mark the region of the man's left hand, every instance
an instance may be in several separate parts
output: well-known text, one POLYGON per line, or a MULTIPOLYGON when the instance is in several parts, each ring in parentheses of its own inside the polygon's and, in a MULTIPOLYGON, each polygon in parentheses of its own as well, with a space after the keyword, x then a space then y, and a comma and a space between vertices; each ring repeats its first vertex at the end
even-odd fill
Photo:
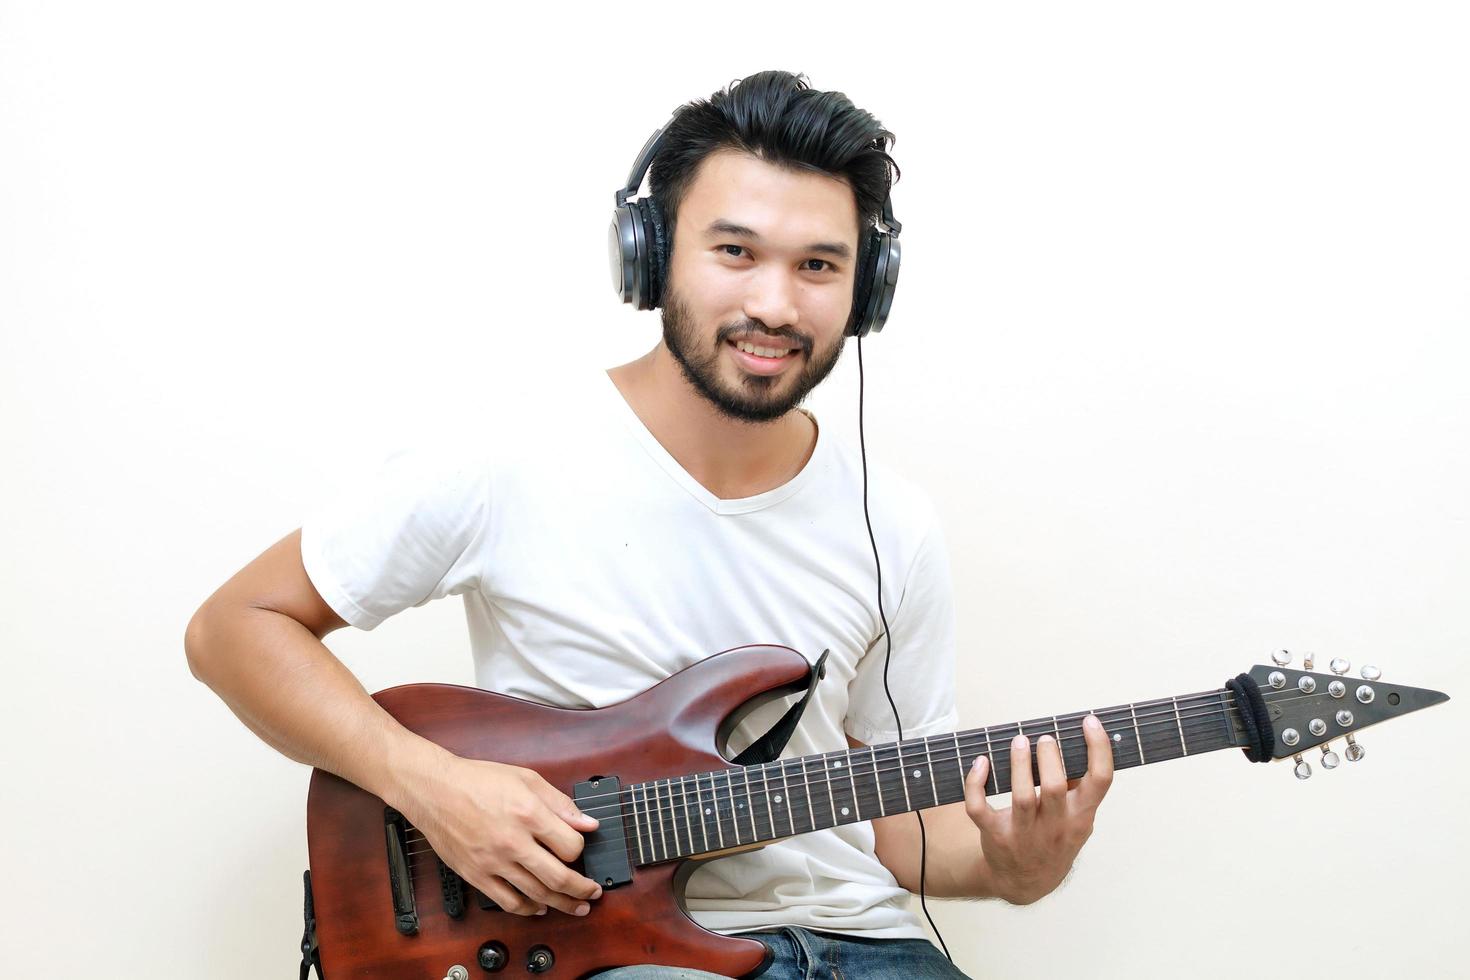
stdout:
POLYGON ((965 809, 980 831, 983 856, 992 876, 991 893, 1014 904, 1030 904, 1054 890, 1065 877, 1092 831, 1095 812, 1111 784, 1113 769, 1111 745, 1100 721, 1089 714, 1082 725, 1089 756, 1087 774, 1069 784, 1058 742, 1050 735, 1041 736, 1036 747, 1041 788, 1034 787, 1029 739, 1019 734, 1011 744, 1012 806, 998 811, 986 800, 985 787, 990 774, 990 759, 978 757, 965 782, 965 809))

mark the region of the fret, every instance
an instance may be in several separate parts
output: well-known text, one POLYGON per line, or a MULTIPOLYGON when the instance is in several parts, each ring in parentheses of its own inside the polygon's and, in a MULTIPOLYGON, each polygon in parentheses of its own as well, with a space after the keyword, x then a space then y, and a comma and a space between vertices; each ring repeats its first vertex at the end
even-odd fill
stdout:
POLYGON ((987 732, 987 741, 998 750, 991 757, 991 766, 997 794, 1007 793, 1011 791, 1012 777, 1010 769, 1010 744, 1017 735, 1021 734, 1021 725, 1014 723, 991 727, 987 732), (994 737, 993 743, 990 743, 992 733, 994 737))
POLYGON ((932 805, 936 806, 940 804, 938 782, 938 777, 935 771, 930 750, 929 737, 922 737, 922 742, 925 758, 925 770, 930 786, 932 801, 932 805))
POLYGON ((1170 698, 1174 711, 1176 726, 1178 729, 1181 751, 1185 756, 1189 755, 1187 746, 1181 717, 1177 699, 1175 696, 1170 698))
POLYGON ((877 746, 869 745, 867 749, 869 760, 869 769, 863 774, 872 779, 872 790, 877 802, 880 816, 886 816, 886 807, 884 806, 881 783, 878 777, 878 761, 876 751, 877 746))
POLYGON ((1131 706, 1119 706, 1093 711, 1102 722, 1112 748, 1114 768, 1127 768, 1143 764, 1139 745, 1136 740, 1136 730, 1132 722, 1132 713, 1131 706))
POLYGON ((802 772, 803 791, 806 798, 806 808, 813 829, 820 829, 826 825, 818 823, 814 807, 813 794, 809 777, 810 762, 805 758, 797 760, 802 772))
POLYGON ((645 854, 642 825, 643 821, 640 819, 641 785, 635 783, 630 788, 630 792, 635 828, 635 836, 637 840, 639 855, 639 865, 647 864, 648 860, 645 854))
POLYGON ((699 774, 695 774, 690 778, 694 779, 696 808, 700 823, 700 828, 704 851, 710 850, 709 838, 707 830, 707 812, 699 779, 699 774))
POLYGON ((911 763, 905 755, 906 748, 912 750, 911 743, 900 742, 897 747, 898 751, 897 763, 899 770, 899 778, 904 792, 904 809, 910 811, 914 809, 910 793, 910 783, 914 783, 917 789, 922 789, 922 770, 911 763))
POLYGON ((662 860, 666 860, 669 855, 663 822, 661 801, 659 796, 657 780, 652 781, 654 809, 654 817, 658 830, 658 838, 655 844, 655 854, 657 854, 657 845, 662 845, 663 855, 662 860))
POLYGON ((673 857, 679 857, 685 849, 679 842, 679 815, 673 811, 673 779, 665 779, 662 786, 654 782, 654 790, 664 802, 664 807, 669 815, 669 838, 673 843, 673 857))
POLYGON ((1088 748, 1083 732, 1082 723, 1088 712, 1070 714, 1056 717, 1065 772, 1068 779, 1080 778, 1087 770, 1088 748), (1067 724, 1061 725, 1064 720, 1067 724))
POLYGON ((854 816, 855 820, 861 821, 862 819, 858 793, 852 760, 851 751, 850 747, 846 752, 845 766, 852 791, 852 804, 854 811, 854 816))
POLYGON ((733 786, 731 780, 731 770, 726 769, 716 774, 717 812, 723 824, 727 812, 729 819, 732 838, 735 846, 745 842, 741 840, 738 816, 736 811, 733 786), (721 793, 720 776, 724 776, 723 795, 721 793))
POLYGON ((1172 708, 1164 701, 1143 704, 1144 710, 1139 721, 1139 727, 1147 746, 1148 762, 1159 762, 1180 758, 1184 755, 1172 708))
POLYGON ((986 744, 985 753, 990 762, 987 778, 990 785, 992 794, 997 795, 1001 792, 996 771, 997 767, 995 763, 994 751, 990 737, 990 729, 981 729, 986 744))
POLYGON ((774 764, 778 767, 781 779, 781 785, 778 792, 772 796, 773 810, 778 810, 785 813, 790 830, 793 835, 797 833, 793 815, 794 810, 790 798, 790 789, 786 774, 785 760, 777 759, 774 764))
POLYGON ((716 791, 715 773, 708 773, 709 785, 709 802, 706 815, 713 817, 717 832, 718 848, 723 850, 726 846, 724 840, 723 829, 720 818, 719 806, 716 791))
POLYGON ((952 733, 950 737, 953 742, 953 748, 957 766, 957 774, 962 787, 968 772, 968 770, 961 751, 960 742, 958 733, 952 733))
POLYGON ((685 851, 684 844, 680 839, 680 817, 684 815, 674 791, 674 781, 672 777, 665 781, 665 787, 668 794, 672 836, 675 844, 675 851, 676 857, 693 851, 693 844, 692 837, 688 839, 689 849, 685 851))
POLYGON ((824 778, 827 784, 829 802, 832 810, 834 825, 856 822, 859 818, 853 813, 856 807, 855 788, 853 784, 849 765, 850 753, 845 750, 824 755, 824 778))
POLYGON ((743 805, 750 820, 752 842, 760 839, 756 826, 754 808, 750 785, 748 768, 742 768, 742 775, 745 786, 745 800, 743 805))
POLYGON ((1133 727, 1139 758, 1140 765, 1146 764, 1147 760, 1144 754, 1142 739, 1139 729, 1136 710, 1134 704, 1130 703, 1128 707, 1133 721, 1133 727))
POLYGON ((693 815, 689 804, 687 780, 688 775, 679 777, 680 807, 683 813, 685 822, 685 828, 689 845, 687 853, 692 854, 698 851, 692 820, 693 815))
POLYGON ((946 739, 953 743, 954 736, 947 734, 940 734, 925 739, 926 749, 930 763, 930 772, 933 783, 934 805, 955 801, 964 798, 964 771, 960 769, 952 772, 949 765, 952 759, 958 759, 958 752, 945 743, 946 739))
POLYGON ((908 808, 906 780, 903 771, 900 747, 896 742, 874 747, 876 779, 879 791, 880 808, 884 814, 905 812, 908 808))
POLYGON ((788 807, 788 815, 792 822, 794 833, 801 834, 809 832, 816 828, 810 816, 809 792, 805 784, 804 770, 798 773, 798 769, 803 769, 803 762, 799 759, 782 761, 782 766, 788 791, 787 803, 788 807))
POLYGON ((768 835, 757 834, 757 839, 774 839, 779 836, 775 827, 774 814, 770 799, 770 785, 768 775, 768 767, 765 763, 752 767, 758 772, 758 785, 751 791, 751 810, 753 819, 759 817, 758 824, 762 821, 771 829, 768 835))

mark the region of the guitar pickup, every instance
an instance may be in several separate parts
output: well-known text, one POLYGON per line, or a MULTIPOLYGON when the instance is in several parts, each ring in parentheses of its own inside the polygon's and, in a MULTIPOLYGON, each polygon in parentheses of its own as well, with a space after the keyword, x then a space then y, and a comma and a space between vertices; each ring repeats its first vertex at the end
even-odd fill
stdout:
POLYGON ((580 811, 598 820, 598 829, 586 835, 582 854, 583 874, 606 889, 630 883, 632 878, 622 804, 620 778, 613 776, 598 776, 575 785, 572 796, 580 811))

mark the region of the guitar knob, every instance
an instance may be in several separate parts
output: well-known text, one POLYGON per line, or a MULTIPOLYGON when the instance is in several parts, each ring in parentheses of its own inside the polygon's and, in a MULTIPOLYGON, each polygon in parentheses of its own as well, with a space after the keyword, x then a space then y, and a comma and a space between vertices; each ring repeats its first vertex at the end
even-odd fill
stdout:
POLYGON ((1347 744, 1346 753, 1348 760, 1353 762, 1360 761, 1366 753, 1364 748, 1356 742, 1353 734, 1349 733, 1346 737, 1347 744))
POLYGON ((454 965, 449 968, 443 980, 469 980, 469 974, 467 969, 461 965, 454 965))
POLYGON ((509 958, 507 949, 503 943, 494 940, 484 943, 478 950, 477 959, 480 967, 487 972, 496 972, 502 969, 507 965, 509 958))
POLYGON ((1338 765, 1340 760, 1337 754, 1325 744, 1322 747, 1322 756, 1321 763, 1324 769, 1335 769, 1338 765))
POLYGON ((1300 754, 1293 756, 1296 763, 1294 770, 1295 777, 1301 780, 1305 780, 1311 777, 1312 771, 1309 763, 1304 760, 1300 754))
POLYGON ((1272 652, 1271 659, 1279 666, 1284 666, 1290 663, 1292 658, 1290 652, 1284 649, 1272 652))
POLYGON ((1378 681, 1381 677, 1381 672, 1376 666, 1370 665, 1365 665, 1360 672, 1363 679, 1370 681, 1378 681))
POLYGON ((1343 658, 1334 658, 1329 665, 1332 672, 1339 675, 1345 674, 1350 668, 1350 662, 1343 658))
POLYGON ((551 970, 554 964, 554 957, 551 950, 545 946, 536 946, 528 951, 526 966, 527 971, 533 974, 543 974, 551 970))

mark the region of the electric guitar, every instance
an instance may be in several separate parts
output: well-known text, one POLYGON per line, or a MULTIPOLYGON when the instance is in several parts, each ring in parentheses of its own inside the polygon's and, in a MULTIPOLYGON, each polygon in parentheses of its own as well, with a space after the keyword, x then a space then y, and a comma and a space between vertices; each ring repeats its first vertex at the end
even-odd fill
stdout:
MULTIPOLYGON (((560 709, 461 685, 411 684, 378 692, 374 699, 404 726, 461 756, 533 768, 599 822, 574 867, 604 887, 588 916, 521 916, 502 912, 438 859, 421 833, 381 800, 329 772, 312 771, 307 814, 309 857, 306 953, 327 979, 525 976, 576 978, 615 966, 655 963, 707 970, 736 978, 764 971, 770 954, 760 941, 708 932, 691 921, 682 905, 683 884, 698 862, 812 831, 963 800, 963 778, 977 755, 990 756, 989 795, 1010 791, 1009 742, 1019 733, 1057 738, 1071 779, 1087 771, 1081 724, 1085 711, 930 737, 739 766, 721 752, 732 728, 759 704, 810 689, 818 669, 787 646, 745 646, 705 658, 627 701, 599 709, 560 709)), ((1369 725, 1448 700, 1442 692, 1383 683, 1374 667, 1351 679, 1346 661, 1333 660, 1330 675, 1291 668, 1283 650, 1271 666, 1257 666, 1218 689, 1094 710, 1110 739, 1116 770, 1238 747, 1254 762, 1293 757, 1298 778, 1311 776, 1305 752, 1320 747, 1325 769, 1339 765, 1330 741, 1343 738, 1350 762, 1364 756, 1355 734, 1369 725)))

